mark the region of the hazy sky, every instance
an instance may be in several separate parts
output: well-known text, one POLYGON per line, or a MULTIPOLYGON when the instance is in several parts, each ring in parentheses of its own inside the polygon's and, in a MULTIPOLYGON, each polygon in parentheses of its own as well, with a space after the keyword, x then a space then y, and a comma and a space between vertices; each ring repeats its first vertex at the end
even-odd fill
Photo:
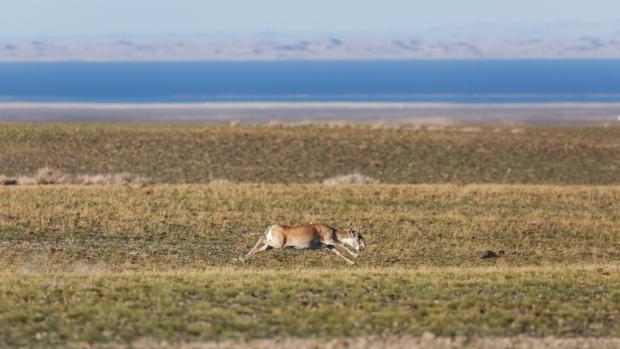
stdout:
POLYGON ((349 35, 378 35, 422 28, 471 26, 480 23, 494 23, 526 25, 542 25, 566 21, 577 21, 596 25, 600 23, 620 23, 620 0, 378 0, 190 0, 0 0, 0 36, 35 36, 140 34, 208 34, 227 33, 249 35, 265 32, 277 32, 299 35, 334 34, 349 35))

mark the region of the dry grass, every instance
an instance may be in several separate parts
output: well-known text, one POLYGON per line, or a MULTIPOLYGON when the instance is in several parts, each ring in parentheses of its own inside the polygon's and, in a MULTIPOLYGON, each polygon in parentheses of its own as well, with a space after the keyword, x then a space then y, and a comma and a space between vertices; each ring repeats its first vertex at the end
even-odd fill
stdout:
POLYGON ((377 184, 381 182, 375 179, 358 173, 352 174, 333 177, 325 179, 322 183, 329 186, 340 185, 348 185, 352 184, 356 185, 373 184, 377 184))
MULTIPOLYGON (((620 262, 620 187, 468 185, 342 185, 338 186, 237 184, 233 185, 159 185, 147 187, 121 186, 96 187, 72 186, 1 187, 0 192, 0 269, 11 270, 25 265, 36 270, 63 270, 77 262, 102 263, 111 270, 161 270, 231 265, 233 259, 247 252, 267 226, 274 224, 294 224, 306 222, 321 222, 345 228, 357 220, 365 231, 368 248, 358 262, 362 267, 413 266, 464 266, 505 265, 509 266, 620 262), (486 250, 498 252, 499 258, 481 259, 486 250)), ((277 250, 264 253, 251 261, 252 266, 286 269, 294 265, 301 267, 343 267, 342 260, 318 251, 277 250)))
POLYGON ((32 173, 41 167, 47 166, 69 173, 135 173, 152 179, 159 183, 206 183, 215 178, 224 178, 234 182, 299 183, 319 183, 324 179, 339 174, 361 173, 384 183, 509 183, 532 184, 620 184, 620 127, 470 127, 402 127, 391 129, 356 126, 333 128, 311 125, 296 127, 207 126, 73 125, 3 125, 0 129, 0 173, 15 179, 19 174, 32 173))

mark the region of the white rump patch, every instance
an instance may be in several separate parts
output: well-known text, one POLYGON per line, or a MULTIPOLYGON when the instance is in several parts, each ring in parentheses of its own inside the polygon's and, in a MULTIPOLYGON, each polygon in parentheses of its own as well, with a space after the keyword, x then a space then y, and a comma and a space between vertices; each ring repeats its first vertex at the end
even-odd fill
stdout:
POLYGON ((266 239, 269 241, 272 241, 273 238, 272 233, 272 229, 274 229, 270 227, 266 235, 266 239))

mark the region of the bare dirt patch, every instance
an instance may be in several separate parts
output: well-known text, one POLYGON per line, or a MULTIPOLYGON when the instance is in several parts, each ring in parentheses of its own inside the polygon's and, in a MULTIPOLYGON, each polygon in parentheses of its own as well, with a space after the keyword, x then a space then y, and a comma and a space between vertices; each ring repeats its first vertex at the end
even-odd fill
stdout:
MULTIPOLYGON (((250 340, 232 340, 217 342, 179 342, 157 341, 147 338, 138 340, 130 344, 116 344, 120 348, 168 348, 172 346, 183 349, 225 349, 248 348, 261 349, 284 348, 311 349, 355 349, 359 348, 374 349, 399 349, 406 348, 415 349, 419 348, 454 349, 460 348, 483 349, 551 349, 565 348, 584 349, 601 349, 620 348, 620 338, 601 338, 581 337, 571 338, 549 337, 485 337, 477 338, 455 337, 436 337, 431 333, 426 333, 420 337, 366 337, 350 338, 316 339, 285 338, 250 340)), ((92 345, 83 344, 74 346, 78 348, 98 348, 98 345, 92 345)), ((109 347, 108 343, 105 347, 109 347)))

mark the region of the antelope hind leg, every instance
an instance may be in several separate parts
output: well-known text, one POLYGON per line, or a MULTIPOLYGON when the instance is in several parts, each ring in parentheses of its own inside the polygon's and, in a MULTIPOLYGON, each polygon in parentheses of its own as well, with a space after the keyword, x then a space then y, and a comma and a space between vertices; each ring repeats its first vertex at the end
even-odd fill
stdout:
POLYGON ((241 261, 244 262, 246 261, 257 253, 258 253, 259 245, 260 247, 261 243, 265 243, 264 239, 265 238, 261 236, 256 244, 245 256, 241 258, 241 261))
POLYGON ((245 256, 247 257, 243 258, 243 262, 247 262, 249 259, 253 257, 257 254, 266 250, 270 248, 270 246, 266 244, 263 245, 263 246, 258 249, 254 249, 245 256))

